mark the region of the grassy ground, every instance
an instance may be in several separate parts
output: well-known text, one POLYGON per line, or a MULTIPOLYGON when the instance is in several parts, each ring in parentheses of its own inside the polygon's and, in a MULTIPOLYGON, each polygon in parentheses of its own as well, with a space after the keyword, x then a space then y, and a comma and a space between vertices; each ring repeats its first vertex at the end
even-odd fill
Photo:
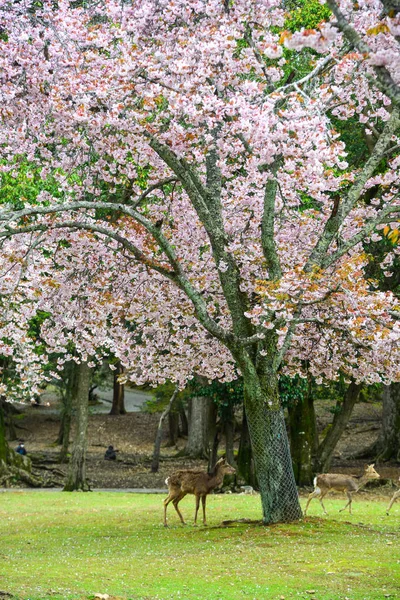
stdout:
MULTIPOLYGON (((69 600, 94 598, 95 594, 109 594, 111 598, 140 600, 195 599, 287 599, 291 598, 369 600, 388 597, 400 599, 400 503, 395 504, 389 517, 385 513, 386 502, 358 496, 353 503, 353 516, 338 512, 345 500, 333 497, 326 500, 329 517, 322 517, 318 501, 311 502, 309 518, 297 524, 268 527, 240 524, 224 528, 218 527, 222 520, 246 517, 256 519, 260 516, 259 498, 250 496, 220 495, 211 496, 208 501, 209 527, 180 526, 171 505, 170 528, 162 527, 162 496, 118 493, 69 494, 41 492, 33 493, 0 493, 0 599, 7 592, 16 598, 27 600, 69 600)), ((189 497, 181 502, 183 512, 189 522, 193 518, 194 498, 189 497)))

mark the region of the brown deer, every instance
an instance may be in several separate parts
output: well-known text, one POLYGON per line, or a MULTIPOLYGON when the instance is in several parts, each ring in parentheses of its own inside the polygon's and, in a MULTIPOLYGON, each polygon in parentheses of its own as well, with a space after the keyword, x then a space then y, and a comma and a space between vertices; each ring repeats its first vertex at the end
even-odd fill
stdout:
MULTIPOLYGON (((388 507, 386 512, 388 516, 389 514, 389 512, 396 499, 400 497, 400 488, 399 490, 395 491, 388 507)), ((399 483, 400 481, 400 476, 399 478, 399 483)))
POLYGON ((164 526, 167 526, 167 506, 172 501, 175 509, 178 514, 182 524, 186 524, 178 507, 179 502, 188 494, 194 494, 196 499, 196 505, 194 523, 196 526, 197 517, 200 501, 202 499, 203 515, 203 524, 207 526, 206 519, 206 496, 213 490, 222 484, 225 475, 235 473, 235 469, 225 461, 222 457, 216 464, 212 472, 208 473, 197 469, 176 471, 164 481, 168 485, 169 493, 167 497, 164 501, 164 526))
POLYGON ((339 511, 340 513, 348 507, 351 515, 352 493, 356 492, 370 480, 380 478, 380 475, 374 470, 374 464, 373 464, 366 467, 365 471, 362 477, 358 479, 349 475, 341 474, 321 474, 314 478, 314 491, 309 495, 306 507, 303 515, 306 516, 307 510, 310 503, 313 498, 319 497, 320 502, 325 514, 328 514, 325 509, 323 502, 323 499, 330 490, 346 492, 347 493, 348 501, 344 508, 339 511))

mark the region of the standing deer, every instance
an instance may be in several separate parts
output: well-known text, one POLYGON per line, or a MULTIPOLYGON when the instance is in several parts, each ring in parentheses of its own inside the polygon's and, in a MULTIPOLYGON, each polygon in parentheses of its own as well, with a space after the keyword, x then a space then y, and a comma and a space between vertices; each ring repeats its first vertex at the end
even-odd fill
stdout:
POLYGON ((209 474, 201 470, 196 469, 190 470, 182 470, 174 472, 165 482, 168 486, 170 492, 164 502, 164 526, 167 526, 167 506, 172 501, 175 509, 178 514, 182 524, 185 524, 183 517, 178 507, 179 502, 188 494, 194 494, 196 499, 196 507, 195 511, 194 524, 196 524, 198 511, 201 497, 203 510, 203 524, 206 525, 206 496, 213 490, 222 484, 225 474, 235 474, 235 469, 225 461, 222 457, 216 464, 214 470, 209 474))
MULTIPOLYGON (((400 489, 396 491, 395 491, 388 507, 386 513, 387 511, 387 515, 389 515, 389 512, 396 499, 400 497, 400 489)), ((399 483, 400 481, 400 476, 399 478, 399 483)))
POLYGON ((307 510, 310 503, 313 498, 319 497, 320 502, 325 514, 328 514, 325 509, 323 502, 323 499, 330 490, 346 492, 347 493, 348 501, 344 508, 339 511, 340 513, 348 507, 350 515, 351 513, 352 493, 356 492, 370 480, 381 478, 374 468, 374 464, 373 464, 366 467, 365 471, 362 477, 358 479, 354 477, 343 474, 321 474, 314 478, 314 491, 309 495, 306 507, 303 515, 306 516, 307 510))

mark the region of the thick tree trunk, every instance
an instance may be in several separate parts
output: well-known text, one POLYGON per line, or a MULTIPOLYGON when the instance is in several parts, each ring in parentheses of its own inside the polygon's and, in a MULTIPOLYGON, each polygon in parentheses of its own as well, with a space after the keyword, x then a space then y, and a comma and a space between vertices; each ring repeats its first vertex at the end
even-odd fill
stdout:
POLYGON ((245 407, 244 407, 241 433, 237 461, 237 470, 238 478, 243 481, 247 485, 251 485, 253 488, 258 489, 258 484, 255 469, 253 457, 249 430, 247 420, 245 407))
POLYGON ((116 370, 114 371, 113 392, 113 396, 112 407, 109 415, 122 415, 126 414, 126 411, 124 403, 124 384, 119 382, 118 378, 125 371, 120 361, 116 365, 116 370))
POLYGON ((78 366, 74 361, 70 361, 67 366, 67 375, 66 388, 63 400, 62 413, 59 434, 57 441, 62 447, 59 456, 59 462, 66 462, 68 454, 71 425, 73 404, 76 403, 78 366))
POLYGON ((400 383, 393 383, 384 387, 383 396, 382 423, 376 446, 376 461, 394 459, 400 462, 400 383))
POLYGON ((358 398, 362 385, 351 382, 346 391, 343 401, 337 403, 336 410, 332 424, 324 439, 319 446, 315 466, 315 470, 319 472, 327 472, 330 467, 334 451, 349 421, 355 404, 358 398))
POLYGON ((191 398, 189 402, 189 417, 188 421, 189 425, 188 436, 188 440, 185 453, 192 458, 208 458, 210 449, 210 424, 213 405, 212 398, 203 396, 205 397, 199 397, 191 398))
POLYGON ((88 491, 89 487, 86 480, 86 459, 87 431, 89 407, 89 393, 91 374, 91 370, 86 363, 82 363, 78 365, 77 378, 76 427, 71 458, 70 461, 66 483, 64 487, 64 491, 70 491, 79 490, 88 491))
POLYGON ((292 522, 302 517, 293 470, 283 411, 280 405, 277 376, 272 368, 264 367, 265 371, 262 375, 262 379, 251 373, 243 371, 245 405, 262 504, 264 523, 292 522))
POLYGON ((291 454, 294 474, 297 485, 302 486, 312 484, 314 474, 313 469, 313 463, 316 454, 318 442, 316 426, 316 418, 313 399, 310 393, 303 400, 298 402, 293 406, 289 407, 288 411, 289 415, 289 429, 291 454))

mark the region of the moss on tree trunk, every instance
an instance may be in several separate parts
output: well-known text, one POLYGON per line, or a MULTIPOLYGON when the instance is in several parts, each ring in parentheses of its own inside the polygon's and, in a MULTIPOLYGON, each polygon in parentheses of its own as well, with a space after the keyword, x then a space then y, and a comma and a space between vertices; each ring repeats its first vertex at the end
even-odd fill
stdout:
POLYGON ((243 373, 245 405, 251 440, 254 459, 263 509, 263 520, 265 524, 296 521, 302 517, 292 465, 288 440, 283 412, 280 405, 277 376, 273 370, 265 368, 261 378, 249 373, 243 373))

